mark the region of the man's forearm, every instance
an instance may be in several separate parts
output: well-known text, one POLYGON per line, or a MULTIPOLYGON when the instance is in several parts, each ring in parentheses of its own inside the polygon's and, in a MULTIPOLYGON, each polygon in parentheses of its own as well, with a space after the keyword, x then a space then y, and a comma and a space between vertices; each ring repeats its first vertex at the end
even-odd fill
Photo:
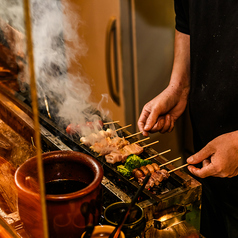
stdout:
POLYGON ((170 81, 170 86, 177 87, 181 87, 188 90, 189 92, 190 84, 190 36, 186 34, 180 32, 176 30, 175 35, 174 53, 174 57, 173 68, 170 81))

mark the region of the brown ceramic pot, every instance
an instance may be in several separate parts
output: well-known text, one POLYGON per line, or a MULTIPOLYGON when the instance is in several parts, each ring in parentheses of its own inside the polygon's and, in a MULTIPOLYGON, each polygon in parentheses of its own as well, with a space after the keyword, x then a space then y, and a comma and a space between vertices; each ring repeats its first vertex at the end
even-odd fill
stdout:
MULTIPOLYGON (((102 196, 101 183, 103 176, 103 171, 102 167, 98 161, 90 156, 79 152, 69 151, 56 151, 42 154, 46 189, 46 199, 48 222, 50 237, 56 238, 65 237, 70 238, 79 237, 85 231, 85 227, 90 224, 97 225, 102 209, 102 196), (82 189, 80 181, 87 186, 82 189)), ((37 158, 33 157, 22 164, 17 170, 15 174, 15 181, 18 191, 18 200, 19 214, 25 229, 32 237, 43 237, 42 230, 42 222, 41 215, 40 198, 38 190, 37 175, 37 158)))

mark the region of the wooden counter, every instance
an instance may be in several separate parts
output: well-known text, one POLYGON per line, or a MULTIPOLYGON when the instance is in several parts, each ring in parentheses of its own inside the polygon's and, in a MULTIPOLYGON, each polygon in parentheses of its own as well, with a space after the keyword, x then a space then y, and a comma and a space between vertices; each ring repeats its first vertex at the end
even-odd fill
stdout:
POLYGON ((7 230, 12 232, 11 237, 19 237, 28 238, 28 236, 24 230, 18 213, 17 202, 17 192, 14 181, 14 174, 17 167, 27 159, 35 155, 36 154, 34 146, 27 142, 23 137, 18 134, 7 125, 0 119, 0 237, 7 237, 7 230))

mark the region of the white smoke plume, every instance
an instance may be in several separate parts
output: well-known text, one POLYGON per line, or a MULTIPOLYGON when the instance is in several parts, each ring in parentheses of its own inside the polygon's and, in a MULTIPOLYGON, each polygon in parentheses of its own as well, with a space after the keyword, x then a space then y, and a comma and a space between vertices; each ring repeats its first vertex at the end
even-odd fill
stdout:
MULTIPOLYGON (((86 121, 98 121, 99 118, 89 108, 98 108, 103 110, 98 103, 90 102, 91 88, 87 79, 84 75, 80 64, 78 64, 78 71, 77 75, 69 75, 67 70, 72 62, 75 62, 75 53, 84 57, 87 53, 87 47, 85 43, 77 33, 78 29, 83 23, 75 10, 78 6, 67 5, 65 0, 63 5, 60 0, 31 0, 32 33, 34 49, 34 60, 36 80, 37 85, 39 106, 41 110, 46 109, 45 98, 48 101, 50 112, 57 119, 57 123, 61 123, 65 125, 69 123, 84 125, 86 121), (72 7, 74 11, 71 11, 72 7)), ((23 4, 21 0, 0 0, 1 5, 0 16, 9 19, 7 23, 12 24, 13 27, 17 27, 24 35, 23 4)), ((81 136, 90 132, 86 130, 82 132, 81 136)), ((105 110, 105 116, 108 116, 109 111, 105 110)), ((29 79, 24 79, 29 85, 29 79)), ((107 97, 103 96, 103 100, 107 97)))
POLYGON ((23 33, 25 32, 24 21, 23 0, 0 0, 0 16, 4 21, 15 29, 23 33))

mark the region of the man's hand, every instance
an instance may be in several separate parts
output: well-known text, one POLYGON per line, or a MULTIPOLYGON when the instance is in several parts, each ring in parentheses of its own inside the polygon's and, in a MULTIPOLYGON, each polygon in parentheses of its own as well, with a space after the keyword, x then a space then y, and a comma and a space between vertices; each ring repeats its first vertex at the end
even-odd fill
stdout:
POLYGON ((228 177, 230 178, 238 175, 238 131, 224 134, 216 138, 210 142, 201 150, 197 153, 187 159, 188 164, 197 164, 202 162, 202 168, 200 169, 195 167, 191 165, 188 166, 189 171, 193 174, 198 177, 203 178, 210 176, 217 177, 222 177, 220 178, 228 177))
POLYGON ((148 132, 153 133, 158 131, 161 133, 170 132, 173 130, 175 122, 178 118, 183 113, 185 109, 187 104, 187 100, 189 89, 189 87, 183 88, 176 87, 169 85, 164 91, 152 100, 145 105, 138 121, 138 126, 140 131, 142 131, 144 136, 148 136, 148 132))
POLYGON ((185 109, 187 104, 188 95, 190 87, 190 36, 182 33, 176 30, 175 35, 174 59, 173 68, 170 80, 169 86, 156 97, 146 104, 143 109, 139 118, 138 123, 139 130, 143 133, 144 136, 148 136, 148 133, 160 132, 163 133, 167 132, 171 132, 174 127, 175 122, 185 109))

